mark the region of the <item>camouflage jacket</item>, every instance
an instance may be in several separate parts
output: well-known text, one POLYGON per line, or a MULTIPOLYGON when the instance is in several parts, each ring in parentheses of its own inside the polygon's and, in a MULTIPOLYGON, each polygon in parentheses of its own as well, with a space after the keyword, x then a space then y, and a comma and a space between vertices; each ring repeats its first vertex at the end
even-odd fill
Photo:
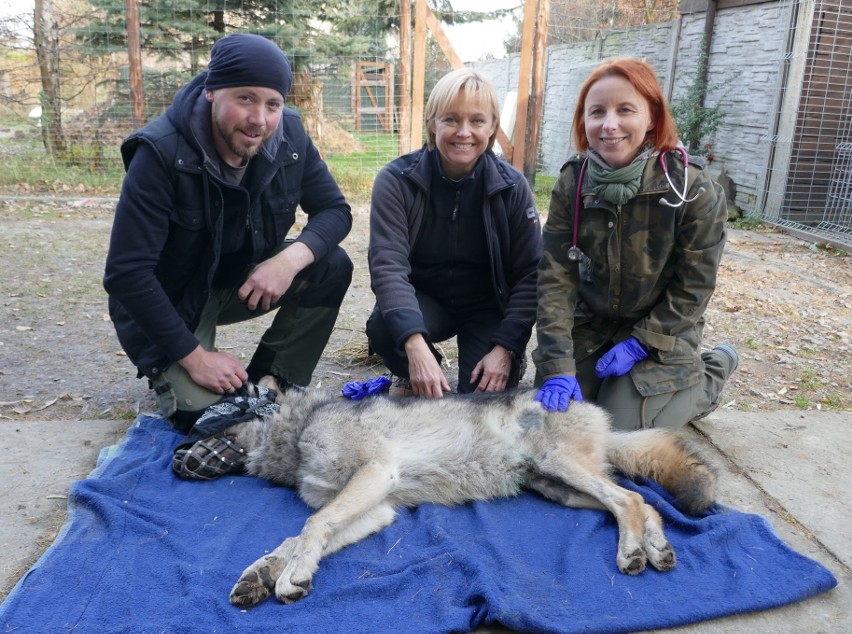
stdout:
MULTIPOLYGON (((539 267, 537 330, 538 346, 532 355, 539 374, 545 379, 560 375, 575 375, 577 361, 632 336, 649 348, 650 356, 635 365, 630 374, 639 392, 646 396, 680 390, 697 383, 704 370, 700 355, 705 311, 714 290, 724 244, 727 206, 723 190, 713 181, 703 161, 692 159, 689 166, 689 189, 686 199, 700 194, 695 201, 675 207, 660 204, 660 200, 679 201, 655 156, 647 161, 637 196, 621 206, 611 204, 589 193, 588 175, 584 180, 577 244, 583 254, 577 263, 567 258, 572 242, 576 182, 584 157, 576 156, 564 165, 552 194, 547 220, 543 230, 544 254, 539 267)), ((669 152, 666 162, 672 182, 682 192, 685 168, 676 152, 669 152)))

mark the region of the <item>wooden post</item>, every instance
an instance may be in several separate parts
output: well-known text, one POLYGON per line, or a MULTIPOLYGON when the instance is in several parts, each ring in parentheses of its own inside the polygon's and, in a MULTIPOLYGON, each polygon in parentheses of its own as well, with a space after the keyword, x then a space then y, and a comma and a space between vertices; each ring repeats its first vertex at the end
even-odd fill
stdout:
POLYGON ((356 62, 354 77, 352 83, 352 108, 355 115, 355 132, 361 132, 361 79, 362 77, 361 64, 356 62))
POLYGON ((521 48, 518 88, 518 101, 517 105, 514 141, 514 151, 512 157, 512 163, 515 168, 523 172, 525 162, 526 140, 529 99, 531 79, 530 79, 532 59, 533 42, 535 31, 535 24, 537 17, 538 0, 525 0, 521 48))
POLYGON ((547 38, 550 7, 550 0, 539 0, 539 7, 534 44, 532 80, 529 113, 529 120, 527 126, 527 134, 524 152, 525 158, 523 172, 530 186, 534 185, 537 168, 538 153, 543 105, 545 78, 545 71, 547 52, 547 38))
POLYGON ((411 67, 411 19, 410 0, 400 0, 400 56, 399 65, 400 73, 399 116, 399 135, 398 139, 399 153, 404 154, 411 150, 411 83, 410 79, 411 67))
POLYGON ((126 0, 128 49, 130 94, 132 108, 133 126, 139 129, 144 123, 144 97, 142 76, 140 21, 137 0, 126 0))
POLYGON ((415 11, 415 33, 412 92, 411 128, 409 152, 421 147, 423 135, 424 96, 425 88, 426 36, 426 27, 428 7, 427 0, 416 0, 415 11))

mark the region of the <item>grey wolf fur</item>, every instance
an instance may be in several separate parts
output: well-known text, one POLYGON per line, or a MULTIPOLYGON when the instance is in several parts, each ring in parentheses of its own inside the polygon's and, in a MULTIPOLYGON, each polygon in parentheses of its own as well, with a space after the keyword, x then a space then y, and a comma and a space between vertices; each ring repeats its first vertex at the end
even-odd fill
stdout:
POLYGON ((230 603, 244 607, 257 605, 272 593, 285 604, 305 597, 322 558, 393 523, 397 507, 411 507, 427 502, 449 505, 517 495, 524 486, 569 507, 607 509, 616 517, 619 533, 616 560, 620 572, 633 575, 641 573, 648 563, 662 572, 673 568, 677 559, 665 536, 660 515, 637 494, 618 486, 609 476, 612 465, 628 477, 640 476, 654 479, 676 496, 682 509, 693 514, 707 508, 714 501, 717 473, 674 432, 654 430, 620 433, 611 431, 608 414, 596 405, 573 402, 567 412, 547 412, 534 398, 534 390, 520 390, 494 395, 449 396, 442 399, 396 399, 384 396, 351 401, 320 392, 287 392, 274 416, 230 427, 226 433, 249 452, 247 473, 295 488, 306 503, 318 511, 308 519, 301 532, 249 566, 232 589, 230 603))

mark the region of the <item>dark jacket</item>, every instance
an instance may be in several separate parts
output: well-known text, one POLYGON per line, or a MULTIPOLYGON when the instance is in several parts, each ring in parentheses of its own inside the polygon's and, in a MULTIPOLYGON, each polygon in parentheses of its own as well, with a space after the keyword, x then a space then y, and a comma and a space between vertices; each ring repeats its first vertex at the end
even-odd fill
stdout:
POLYGON ((297 240, 308 246, 318 260, 341 242, 351 228, 351 209, 306 132, 297 113, 285 108, 275 133, 251 160, 241 186, 230 184, 222 177, 211 133, 211 108, 204 95, 205 72, 179 91, 167 112, 127 138, 121 147, 126 173, 116 211, 103 283, 109 295, 110 314, 123 349, 142 374, 153 377, 189 353, 199 344, 193 334, 207 299, 220 257, 224 216, 244 218, 252 244, 241 274, 243 279, 252 267, 271 256, 281 245, 294 222, 297 205, 309 216, 297 240))
MULTIPOLYGON (((425 147, 391 162, 380 170, 373 185, 368 256, 372 287, 382 316, 398 346, 413 334, 427 332, 409 277, 411 272, 410 253, 417 240, 424 216, 430 208, 430 186, 433 163, 425 147)), ((531 335, 536 309, 536 272, 541 253, 541 229, 530 189, 522 174, 489 151, 484 154, 485 201, 482 210, 490 261, 491 279, 482 281, 492 285, 502 316, 502 321, 492 340, 516 354, 523 353, 531 335)))
MULTIPOLYGON (((587 192, 588 178, 584 183, 577 243, 584 256, 576 263, 567 257, 572 241, 577 177, 582 156, 566 163, 555 186, 543 235, 545 253, 539 273, 539 315, 536 329, 538 346, 532 357, 543 379, 576 373, 576 363, 603 347, 634 336, 651 351, 648 357, 634 366, 630 373, 637 390, 644 396, 681 390, 698 382, 704 369, 700 355, 705 312, 714 290, 725 241, 726 197, 700 158, 690 158, 688 199, 697 196, 695 201, 673 208, 660 203, 661 198, 673 203, 679 202, 655 156, 647 161, 638 193, 624 205, 613 205, 587 192)), ((680 190, 684 181, 684 167, 676 151, 667 153, 667 165, 672 180, 680 190)))

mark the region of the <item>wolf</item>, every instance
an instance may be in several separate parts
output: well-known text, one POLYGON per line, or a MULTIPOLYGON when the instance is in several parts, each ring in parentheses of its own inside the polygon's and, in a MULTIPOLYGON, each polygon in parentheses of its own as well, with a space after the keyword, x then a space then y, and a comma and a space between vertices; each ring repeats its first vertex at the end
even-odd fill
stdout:
POLYGON ((693 515, 707 509, 715 499, 717 476, 715 469, 675 432, 657 429, 628 432, 611 432, 609 414, 594 404, 573 401, 566 412, 549 412, 534 400, 535 390, 520 389, 498 394, 449 395, 440 399, 398 398, 383 395, 354 402, 322 391, 287 391, 273 415, 229 427, 223 434, 230 444, 246 451, 245 472, 297 490, 301 498, 317 511, 307 519, 302 531, 247 567, 229 593, 232 605, 252 608, 274 593, 279 602, 292 603, 306 596, 322 558, 393 523, 398 507, 413 507, 425 502, 447 505, 515 496, 525 487, 568 507, 609 510, 616 518, 619 534, 615 561, 622 574, 637 575, 649 564, 663 572, 675 566, 676 556, 665 535, 660 515, 637 494, 618 485, 612 478, 613 467, 626 476, 652 478, 674 495, 676 506, 693 515))

